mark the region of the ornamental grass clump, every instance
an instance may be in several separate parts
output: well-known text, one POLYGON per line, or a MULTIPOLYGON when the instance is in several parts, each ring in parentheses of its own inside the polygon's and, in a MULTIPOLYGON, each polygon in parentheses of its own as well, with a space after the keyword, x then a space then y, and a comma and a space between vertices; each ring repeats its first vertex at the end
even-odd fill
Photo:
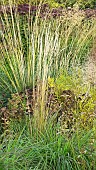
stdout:
POLYGON ((10 4, 10 15, 6 13, 6 8, 4 9, 4 13, 1 17, 1 21, 3 26, 3 31, 1 43, 1 57, 2 59, 0 63, 1 68, 2 72, 1 81, 1 86, 7 87, 11 92, 13 89, 17 92, 23 91, 27 87, 31 86, 34 88, 36 81, 43 79, 43 82, 46 82, 48 76, 55 76, 58 74, 59 70, 64 68, 64 66, 67 70, 70 66, 74 66, 75 63, 82 63, 87 55, 89 48, 92 44, 93 39, 95 36, 96 29, 94 20, 90 21, 86 21, 82 23, 83 16, 77 17, 79 15, 75 14, 72 16, 66 16, 60 19, 57 18, 56 20, 52 18, 45 20, 39 18, 39 11, 35 18, 30 14, 30 7, 29 9, 29 13, 21 17, 16 11, 14 12, 12 11, 12 7, 10 4), (6 80, 4 81, 3 77, 6 77, 6 80))
POLYGON ((59 18, 54 19, 53 17, 48 18, 45 14, 45 19, 41 18, 39 9, 36 13, 36 16, 31 15, 30 8, 30 4, 26 15, 20 15, 17 10, 12 10, 12 5, 13 4, 9 3, 9 14, 4 6, 3 13, 0 17, 2 25, 2 30, 0 46, 1 46, 0 75, 0 89, 1 99, 5 94, 5 98, 10 96, 12 93, 16 93, 20 94, 20 92, 25 92, 26 98, 26 105, 29 105, 28 93, 27 90, 31 88, 32 90, 32 98, 34 102, 30 104, 34 105, 33 114, 36 119, 38 123, 35 124, 42 126, 45 121, 48 114, 48 110, 46 110, 46 105, 48 93, 48 77, 51 77, 55 79, 59 75, 61 70, 65 70, 69 71, 77 65, 83 64, 87 58, 89 52, 93 42, 96 35, 96 29, 95 25, 96 21, 92 19, 90 21, 84 20, 84 16, 78 13, 80 12, 71 14, 70 12, 64 16, 59 18), (8 94, 6 97, 6 90, 8 94))
POLYGON ((0 146, 0 168, 3 169, 20 169, 18 170, 27 169, 36 169, 40 170, 47 169, 53 170, 52 169, 60 170, 58 169, 69 170, 83 170, 87 168, 88 170, 93 169, 95 170, 96 159, 94 158, 96 157, 95 152, 95 141, 94 134, 93 130, 90 131, 86 133, 85 131, 81 132, 77 131, 77 133, 73 134, 72 138, 68 138, 63 134, 60 132, 60 128, 59 125, 57 125, 53 127, 53 123, 52 125, 53 120, 51 119, 41 133, 38 129, 34 127, 34 120, 31 127, 32 129, 32 134, 30 134, 30 130, 28 126, 28 123, 23 126, 23 128, 21 128, 19 123, 19 131, 11 131, 11 133, 9 137, 9 139, 7 135, 0 146))
POLYGON ((10 170, 17 169, 39 169, 45 170, 49 169, 64 170, 83 170, 87 169, 89 170, 94 169, 96 162, 95 146, 96 132, 96 125, 95 114, 93 114, 95 106, 94 102, 96 97, 95 92, 95 88, 89 84, 84 85, 83 77, 81 75, 79 71, 79 66, 82 70, 85 66, 85 62, 96 37, 96 26, 95 28, 96 21, 95 19, 85 20, 85 16, 77 11, 76 13, 69 11, 66 15, 54 18, 53 15, 48 16, 47 13, 43 19, 40 15, 40 10, 36 11, 34 16, 30 10, 31 6, 26 6, 27 12, 26 14, 17 10, 17 8, 13 11, 11 2, 9 4, 9 13, 7 12, 5 6, 1 16, 0 17, 0 21, 2 24, 2 30, 0 46, 1 47, 0 56, 0 129, 1 133, 0 140, 0 169, 6 169, 10 170), (86 124, 82 124, 83 121, 86 124))

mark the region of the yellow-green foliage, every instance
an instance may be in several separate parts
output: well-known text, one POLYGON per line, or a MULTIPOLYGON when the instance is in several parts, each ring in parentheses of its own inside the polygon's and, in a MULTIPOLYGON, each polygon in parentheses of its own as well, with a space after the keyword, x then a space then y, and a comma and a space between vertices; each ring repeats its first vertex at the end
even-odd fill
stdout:
POLYGON ((49 85, 52 87, 53 86, 55 90, 55 92, 58 96, 59 95, 64 91, 62 90, 73 90, 75 94, 79 95, 80 91, 82 93, 86 92, 85 86, 83 86, 84 83, 82 78, 83 74, 80 69, 76 70, 75 70, 73 74, 68 74, 67 71, 64 71, 64 73, 60 74, 54 82, 54 79, 49 77, 49 85))
POLYGON ((42 4, 48 3, 50 7, 56 7, 63 6, 63 5, 58 3, 54 0, 29 0, 31 1, 27 0, 1 0, 0 3, 1 4, 9 4, 11 2, 13 4, 26 4, 30 3, 32 5, 37 5, 41 3, 41 4, 44 3, 42 4))
MULTIPOLYGON (((46 109, 45 110, 44 114, 45 116, 47 111, 47 117, 54 116, 55 116, 56 113, 56 122, 54 123, 60 122, 61 128, 64 132, 68 131, 68 133, 75 131, 77 127, 80 129, 84 129, 88 130, 92 128, 92 127, 96 128, 95 126, 96 116, 96 85, 92 86, 91 84, 87 83, 84 82, 83 77, 83 73, 79 70, 75 71, 77 72, 73 71, 73 73, 69 74, 66 71, 60 75, 54 80, 55 79, 49 77, 48 80, 49 88, 48 86, 46 100, 43 104, 46 109)), ((12 97, 8 102, 6 111, 5 111, 7 115, 7 119, 13 121, 21 121, 23 115, 25 118, 26 113, 27 99, 25 93, 18 94, 16 93, 17 94, 12 94, 12 97)), ((35 102, 37 110, 40 108, 37 104, 37 100, 33 102, 35 102)), ((33 109, 33 116, 36 116, 34 108, 33 109)), ((32 94, 30 99, 32 105, 32 94)), ((37 97, 39 93, 38 94, 37 92, 35 97, 37 97)), ((40 114, 40 112, 37 113, 40 114)), ((40 123, 40 118, 39 121, 40 123)))
MULTIPOLYGON (((77 127, 82 128, 89 129, 93 127, 95 119, 96 119, 96 86, 91 86, 91 84, 87 83, 84 82, 83 78, 83 74, 81 74, 80 69, 78 72, 71 75, 70 75, 65 72, 65 73, 60 75, 54 82, 54 80, 53 78, 49 78, 49 86, 54 89, 54 91, 60 102, 61 98, 61 97, 63 93, 63 99, 65 99, 61 101, 62 106, 64 106, 63 102, 64 103, 66 103, 67 107, 67 112, 66 114, 66 110, 63 110, 63 119, 61 120, 67 121, 67 119, 70 119, 70 124, 72 124, 74 118, 76 124, 72 125, 73 127, 75 126, 79 126, 77 127), (68 92, 66 91, 72 92, 75 96, 75 100, 76 101, 72 100, 72 95, 67 94, 69 95, 69 97, 67 97, 65 96, 65 92, 68 92), (75 108, 73 104, 73 110, 70 106, 72 102, 75 102, 75 108), (71 120, 69 114, 71 111, 71 117, 74 117, 71 120), (65 120, 64 118, 65 116, 66 118, 65 120)), ((65 125, 65 122, 64 123, 65 125)))
POLYGON ((58 7, 62 6, 63 7, 73 7, 77 6, 81 8, 92 8, 96 7, 96 1, 94 0, 86 0, 88 1, 82 0, 65 0, 67 1, 63 0, 29 0, 31 1, 27 0, 2 0, 0 1, 0 5, 3 4, 9 4, 10 1, 12 4, 24 4, 28 3, 32 4, 47 3, 48 3, 50 7, 58 7))

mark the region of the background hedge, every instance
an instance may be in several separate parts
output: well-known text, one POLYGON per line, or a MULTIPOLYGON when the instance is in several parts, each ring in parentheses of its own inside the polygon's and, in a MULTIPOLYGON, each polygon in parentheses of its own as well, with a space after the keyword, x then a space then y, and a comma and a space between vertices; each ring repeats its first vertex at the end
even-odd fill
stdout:
MULTIPOLYGON (((89 0, 85 1, 87 0, 11 0, 14 5, 16 1, 17 4, 25 4, 30 2, 28 1, 30 1, 31 4, 37 4, 42 1, 43 3, 47 3, 52 7, 57 7, 61 6, 68 7, 73 7, 75 4, 79 6, 79 8, 85 9, 86 8, 96 8, 96 0, 89 0)), ((0 5, 2 5, 4 1, 5 4, 8 4, 9 0, 1 0, 0 3, 0 5)))
POLYGON ((75 3, 76 4, 79 6, 79 7, 84 9, 85 8, 96 8, 96 0, 54 0, 57 2, 64 5, 64 6, 69 7, 67 6, 73 7, 75 3))

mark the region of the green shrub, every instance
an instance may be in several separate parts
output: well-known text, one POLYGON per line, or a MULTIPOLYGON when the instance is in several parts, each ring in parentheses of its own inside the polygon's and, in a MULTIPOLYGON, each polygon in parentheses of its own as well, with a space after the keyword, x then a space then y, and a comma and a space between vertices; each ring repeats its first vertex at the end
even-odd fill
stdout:
MULTIPOLYGON (((30 0, 30 4, 33 5, 43 4, 41 3, 45 4, 45 3, 49 4, 50 7, 58 7, 62 6, 62 5, 58 3, 57 4, 55 0, 30 0)), ((12 1, 12 3, 13 4, 28 4, 29 2, 29 0, 24 0, 26 1, 22 0, 19 0, 15 1, 16 0, 12 1)), ((0 3, 0 5, 5 4, 9 4, 11 1, 9 0, 1 0, 0 3)))
MULTIPOLYGON (((54 7, 52 8, 57 7, 61 7, 59 6, 68 7, 72 7, 76 4, 78 4, 79 8, 85 9, 86 8, 95 8, 96 6, 96 1, 94 0, 86 0, 88 1, 82 0, 65 0, 67 1, 63 0, 30 0, 30 3, 34 5, 35 3, 35 5, 41 3, 48 3, 50 7, 54 7)), ((19 0, 15 1, 15 0, 11 3, 16 4, 24 4, 29 3, 29 0, 23 1, 25 0, 19 0)), ((4 4, 2 3, 7 4, 9 3, 9 0, 1 0, 0 3, 0 4, 4 4)))
POLYGON ((86 0, 88 1, 82 0, 65 0, 67 1, 63 0, 54 0, 57 2, 61 4, 63 4, 67 7, 72 7, 76 4, 78 4, 79 7, 83 9, 88 8, 95 8, 96 6, 96 1, 94 0, 86 0))
POLYGON ((77 127, 82 129, 82 128, 87 130, 91 129, 94 125, 95 119, 95 112, 96 112, 95 108, 96 102, 95 104, 96 98, 96 87, 91 87, 90 83, 85 84, 84 80, 83 79, 83 74, 80 73, 77 69, 78 73, 75 73, 73 70, 73 75, 71 72, 71 75, 66 72, 62 74, 54 81, 54 79, 50 78, 49 79, 49 85, 53 90, 53 95, 54 93, 56 95, 55 100, 55 102, 53 97, 51 106, 53 109, 53 111, 51 108, 51 111, 54 115, 54 107, 55 108, 56 108, 55 112, 60 112, 59 116, 60 122, 61 120, 62 127, 64 131, 69 130, 71 133, 71 129, 73 132, 76 128, 77 127))
POLYGON ((89 0, 85 1, 83 0, 79 0, 79 2, 80 8, 84 8, 82 9, 87 8, 96 8, 96 1, 94 0, 89 0))

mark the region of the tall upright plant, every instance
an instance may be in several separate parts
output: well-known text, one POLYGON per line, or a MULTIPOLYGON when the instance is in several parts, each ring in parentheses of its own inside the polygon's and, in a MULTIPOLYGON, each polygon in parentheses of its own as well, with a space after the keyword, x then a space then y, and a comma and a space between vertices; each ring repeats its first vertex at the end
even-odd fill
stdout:
MULTIPOLYGON (((46 90, 48 83, 48 77, 52 77, 56 78, 58 74, 59 74, 61 70, 68 70, 73 67, 74 67, 78 64, 82 64, 87 55, 91 46, 96 33, 95 21, 91 19, 91 22, 87 21, 82 21, 85 18, 78 12, 70 16, 70 14, 66 15, 62 18, 63 17, 54 19, 51 16, 48 20, 48 15, 45 16, 45 20, 39 17, 39 12, 38 10, 35 19, 32 17, 30 10, 30 4, 29 7, 29 13, 22 17, 16 12, 18 11, 13 12, 11 3, 9 3, 9 8, 10 14, 8 14, 4 6, 4 11, 2 16, 1 14, 1 20, 3 27, 3 32, 1 36, 2 41, 1 42, 1 49, 0 72, 0 92, 5 91, 6 94, 6 89, 10 93, 26 91, 27 88, 33 88, 33 98, 37 100, 38 105, 40 106, 40 112, 35 105, 36 116, 40 115, 43 121, 45 120, 45 102, 47 94, 46 90), (35 93, 35 87, 38 90, 35 93)), ((40 120, 39 116, 38 121, 40 120)))

